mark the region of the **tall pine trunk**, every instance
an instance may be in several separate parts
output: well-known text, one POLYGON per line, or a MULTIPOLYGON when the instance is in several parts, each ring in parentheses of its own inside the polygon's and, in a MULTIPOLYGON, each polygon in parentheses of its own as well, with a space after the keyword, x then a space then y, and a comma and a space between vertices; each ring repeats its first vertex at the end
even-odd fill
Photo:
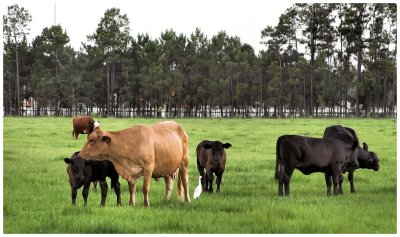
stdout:
POLYGON ((106 111, 107 109, 106 114, 106 116, 109 117, 110 113, 110 70, 109 63, 107 63, 107 98, 106 111))
POLYGON ((16 85, 15 89, 16 91, 15 96, 16 94, 16 115, 19 116, 21 115, 20 95, 20 90, 19 73, 19 64, 18 47, 16 37, 15 38, 15 44, 16 53, 15 51, 16 57, 16 85))
MULTIPOLYGON (((362 49, 361 46, 358 50, 357 57, 357 76, 356 93, 356 105, 355 116, 358 117, 359 117, 359 102, 360 90, 359 86, 361 82, 362 78, 361 72, 362 58, 362 49)), ((361 34, 358 36, 359 40, 363 40, 361 38, 361 34)))
POLYGON ((313 114, 313 110, 314 104, 313 106, 314 94, 314 70, 315 56, 316 48, 315 39, 316 41, 315 34, 315 4, 312 4, 312 20, 311 33, 310 52, 311 56, 310 63, 311 68, 310 83, 310 115, 312 118, 313 114))

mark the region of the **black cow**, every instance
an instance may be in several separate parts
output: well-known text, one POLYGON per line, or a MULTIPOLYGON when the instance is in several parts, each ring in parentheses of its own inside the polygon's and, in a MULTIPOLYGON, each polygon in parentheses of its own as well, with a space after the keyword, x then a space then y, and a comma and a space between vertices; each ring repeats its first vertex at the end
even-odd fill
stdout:
MULTIPOLYGON (((283 197, 283 186, 285 186, 285 195, 290 195, 290 180, 293 173, 294 169, 300 170, 303 174, 308 175, 315 172, 321 172, 333 176, 334 191, 334 195, 343 194, 342 188, 343 176, 343 169, 348 166, 358 166, 356 148, 359 143, 355 142, 350 147, 338 140, 334 139, 326 139, 307 137, 295 135, 283 135, 278 138, 276 148, 276 165, 275 178, 279 181, 278 188, 278 195, 283 197)), ((330 193, 330 187, 327 182, 328 192, 328 196, 330 193)))
POLYGON ((211 141, 205 140, 198 144, 196 151, 197 157, 197 168, 201 177, 201 181, 202 187, 205 192, 213 192, 212 184, 214 179, 213 172, 217 177, 216 181, 217 185, 217 192, 219 192, 223 174, 225 169, 226 159, 226 154, 225 150, 233 146, 229 143, 222 143, 219 141, 211 141), (206 169, 206 173, 204 173, 204 169, 206 169))
POLYGON ((101 205, 104 206, 105 204, 108 190, 108 186, 106 181, 106 177, 109 177, 111 180, 111 188, 113 188, 117 197, 117 205, 121 205, 120 194, 120 184, 118 180, 119 176, 111 162, 107 160, 99 161, 85 160, 79 157, 79 151, 73 154, 71 158, 64 158, 64 162, 68 164, 67 169, 68 174, 72 192, 72 205, 76 204, 77 189, 84 186, 82 193, 84 200, 84 204, 86 207, 90 183, 95 181, 99 181, 101 190, 101 205))
MULTIPOLYGON (((353 129, 348 127, 344 127, 340 125, 333 125, 325 129, 323 137, 326 138, 334 138, 340 140, 346 144, 351 144, 355 141, 359 142, 358 137, 353 129)), ((364 141, 363 148, 357 146, 358 157, 357 158, 359 164, 359 168, 368 169, 372 169, 378 172, 379 168, 379 160, 375 152, 368 152, 368 146, 364 141)), ((355 193, 354 183, 354 173, 355 169, 348 168, 343 172, 349 172, 348 177, 349 182, 351 187, 350 189, 351 193, 355 193)))

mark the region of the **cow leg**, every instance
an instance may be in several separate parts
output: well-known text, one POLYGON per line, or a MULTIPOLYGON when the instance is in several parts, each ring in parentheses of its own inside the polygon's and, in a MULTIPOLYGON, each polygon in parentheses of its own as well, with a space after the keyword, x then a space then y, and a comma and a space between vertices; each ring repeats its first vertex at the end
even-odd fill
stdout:
POLYGON ((178 178, 177 185, 178 199, 180 202, 184 202, 184 193, 183 189, 184 191, 183 184, 181 175, 178 170, 178 178))
POLYGON ((78 131, 77 133, 74 129, 72 132, 72 135, 75 140, 76 139, 78 138, 78 131))
POLYGON ((88 205, 87 204, 87 199, 89 191, 90 186, 90 182, 86 183, 85 182, 84 187, 82 193, 82 195, 84 199, 84 206, 88 205))
POLYGON ((288 196, 289 196, 290 192, 290 180, 294 170, 292 168, 288 167, 281 163, 278 165, 280 166, 279 168, 278 187, 278 196, 283 196, 283 188, 285 188, 285 195, 288 196))
POLYGON ((325 174, 325 178, 327 189, 327 195, 330 196, 331 194, 332 180, 332 176, 329 174, 325 174))
POLYGON ((149 200, 148 195, 150 188, 151 177, 152 175, 153 170, 153 166, 149 166, 144 169, 144 179, 142 187, 142 190, 144 198, 144 206, 147 207, 149 206, 149 200))
POLYGON ((205 192, 209 192, 209 183, 208 178, 208 174, 206 171, 205 175, 204 180, 205 178, 205 185, 203 191, 205 192))
POLYGON ((170 175, 164 177, 165 185, 165 190, 166 188, 165 195, 165 200, 170 200, 171 195, 173 188, 173 181, 172 176, 168 176, 170 175))
POLYGON ((108 186, 106 180, 102 180, 100 181, 101 197, 101 206, 105 206, 105 204, 107 196, 108 190, 108 186))
POLYGON ((284 170, 285 168, 283 164, 278 164, 280 165, 278 177, 278 196, 283 196, 283 186, 284 174, 284 170))
POLYGON ((217 184, 217 188, 216 192, 220 192, 220 187, 222 180, 222 176, 224 171, 220 171, 217 175, 216 182, 217 184))
POLYGON ((210 169, 207 169, 206 176, 206 190, 211 193, 213 193, 212 182, 213 184, 214 177, 210 169))
POLYGON ((202 190, 207 190, 205 189, 206 181, 205 175, 204 168, 200 166, 199 165, 198 163, 197 167, 200 177, 201 175, 201 180, 202 190))
POLYGON ((130 206, 134 206, 135 204, 135 198, 136 184, 136 180, 131 181, 133 182, 129 181, 128 182, 130 194, 130 198, 129 203, 130 206))
POLYGON ((343 191, 342 187, 343 179, 344 179, 342 174, 341 176, 340 174, 339 179, 339 194, 342 195, 343 195, 343 191))
POLYGON ((186 202, 190 203, 189 184, 189 176, 188 174, 189 160, 187 156, 184 157, 179 170, 179 176, 181 180, 183 186, 184 196, 186 202))
POLYGON ((121 201, 120 192, 121 194, 120 184, 118 180, 119 179, 115 179, 110 181, 114 184, 112 186, 114 189, 114 191, 116 195, 117 199, 117 206, 121 206, 121 201))
POLYGON ((333 176, 332 174, 334 189, 334 195, 339 195, 341 191, 340 192, 341 186, 342 181, 343 183, 343 175, 340 167, 338 166, 340 165, 337 165, 333 166, 333 176))
POLYGON ((71 190, 72 204, 72 205, 76 205, 77 190, 76 188, 72 188, 71 190))
POLYGON ((183 168, 182 165, 179 169, 178 178, 178 199, 180 202, 184 202, 185 201, 190 202, 189 192, 188 188, 189 190, 188 182, 189 184, 188 177, 188 173, 187 168, 183 168))
POLYGON ((350 189, 351 193, 355 193, 356 192, 355 189, 353 181, 354 183, 354 172, 352 171, 350 171, 348 175, 348 180, 350 183, 351 188, 350 189))
POLYGON ((293 173, 294 170, 288 167, 286 167, 283 181, 285 189, 285 195, 288 196, 290 195, 290 183, 291 177, 293 173))

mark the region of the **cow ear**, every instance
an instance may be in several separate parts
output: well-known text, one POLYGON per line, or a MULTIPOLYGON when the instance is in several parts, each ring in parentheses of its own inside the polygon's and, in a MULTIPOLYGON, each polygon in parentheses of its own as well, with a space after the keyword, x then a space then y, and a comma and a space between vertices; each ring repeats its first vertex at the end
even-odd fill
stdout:
POLYGON ((209 143, 205 143, 204 145, 203 143, 203 148, 208 149, 212 148, 212 145, 209 143))
POLYGON ((363 142, 363 149, 366 151, 368 151, 368 147, 367 143, 363 142))
POLYGON ((64 162, 67 164, 71 163, 72 165, 72 160, 68 158, 64 158, 64 162))
POLYGON ((232 145, 230 143, 226 143, 222 145, 224 146, 223 147, 226 149, 230 148, 232 145))
POLYGON ((105 136, 102 137, 102 141, 106 142, 108 144, 112 143, 111 142, 111 138, 110 137, 105 135, 105 136))

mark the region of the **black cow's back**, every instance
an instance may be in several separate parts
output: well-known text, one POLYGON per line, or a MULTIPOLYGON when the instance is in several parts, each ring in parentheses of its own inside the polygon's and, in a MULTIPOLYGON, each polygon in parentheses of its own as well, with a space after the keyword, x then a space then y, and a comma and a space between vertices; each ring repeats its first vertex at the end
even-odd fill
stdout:
POLYGON ((324 132, 323 138, 330 138, 337 139, 343 142, 344 144, 349 145, 353 145, 353 142, 356 141, 358 142, 358 138, 356 135, 354 130, 350 128, 346 128, 340 125, 332 125, 334 126, 327 127, 324 132))

